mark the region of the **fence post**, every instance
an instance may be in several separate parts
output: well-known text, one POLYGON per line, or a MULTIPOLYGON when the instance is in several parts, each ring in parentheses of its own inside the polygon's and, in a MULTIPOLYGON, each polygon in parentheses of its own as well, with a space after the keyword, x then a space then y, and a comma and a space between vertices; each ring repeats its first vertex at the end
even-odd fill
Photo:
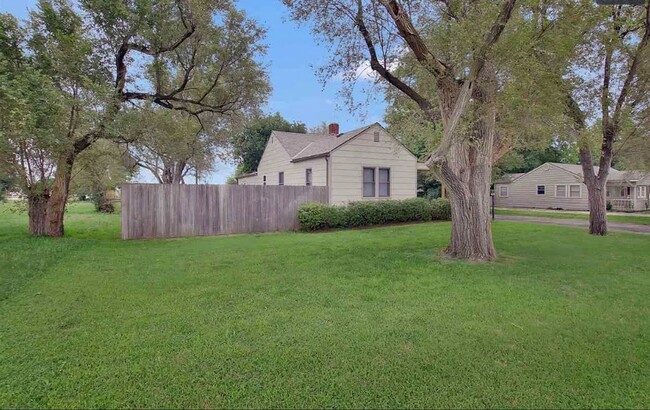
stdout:
POLYGON ((491 210, 492 220, 495 220, 495 196, 494 191, 490 191, 491 203, 491 210))

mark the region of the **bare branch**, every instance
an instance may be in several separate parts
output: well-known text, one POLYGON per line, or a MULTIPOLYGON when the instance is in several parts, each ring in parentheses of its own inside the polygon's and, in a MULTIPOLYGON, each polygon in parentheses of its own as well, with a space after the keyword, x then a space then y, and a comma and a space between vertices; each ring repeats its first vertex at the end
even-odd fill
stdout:
POLYGON ((442 77, 449 74, 449 67, 434 55, 429 49, 415 28, 410 18, 398 0, 379 0, 386 9, 393 19, 397 27, 399 32, 413 52, 417 60, 428 70, 437 77, 442 77))
POLYGON ((407 84, 402 81, 387 70, 385 66, 380 63, 377 54, 372 38, 365 24, 363 13, 363 8, 361 0, 357 0, 357 6, 358 8, 355 23, 364 40, 370 56, 370 64, 371 68, 387 81, 405 94, 415 102, 427 114, 431 116, 434 109, 432 103, 421 95, 407 84))

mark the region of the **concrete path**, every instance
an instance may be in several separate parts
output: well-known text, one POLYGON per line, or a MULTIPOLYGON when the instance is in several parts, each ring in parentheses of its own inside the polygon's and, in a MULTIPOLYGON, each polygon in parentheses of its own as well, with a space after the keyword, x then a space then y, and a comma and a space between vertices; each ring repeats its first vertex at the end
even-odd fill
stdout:
MULTIPOLYGON (((541 217, 506 215, 496 215, 496 220, 516 221, 548 224, 566 226, 583 227, 588 228, 588 220, 572 219, 564 219, 541 217)), ((650 235, 650 225, 615 222, 608 221, 608 226, 609 230, 616 231, 630 232, 650 235)))

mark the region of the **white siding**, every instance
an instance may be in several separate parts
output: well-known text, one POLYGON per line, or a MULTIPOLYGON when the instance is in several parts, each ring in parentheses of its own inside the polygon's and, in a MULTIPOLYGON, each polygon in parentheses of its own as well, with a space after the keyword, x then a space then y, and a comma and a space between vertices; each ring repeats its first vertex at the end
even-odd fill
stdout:
POLYGON ((343 204, 351 201, 389 199, 404 199, 416 197, 417 174, 417 161, 414 156, 379 126, 373 126, 358 136, 334 150, 330 155, 331 167, 331 178, 330 203, 343 204), (371 167, 390 168, 390 198, 363 198, 363 179, 362 175, 364 167, 371 167), (374 141, 374 131, 379 131, 380 139, 378 143, 374 141))
POLYGON ((495 206, 506 208, 538 208, 542 209, 555 208, 570 210, 588 210, 588 202, 587 187, 581 182, 582 178, 551 164, 543 164, 543 165, 508 184, 495 184, 495 206), (563 198, 555 197, 556 185, 567 185, 566 191, 568 196, 570 184, 580 184, 581 198, 563 198), (499 196, 501 186, 508 186, 508 197, 499 196), (545 185, 545 195, 537 195, 537 185, 545 185))
POLYGON ((261 182, 257 182, 262 180, 256 175, 252 175, 250 176, 246 176, 237 178, 237 183, 240 185, 261 185, 261 182))
POLYGON ((326 162, 325 158, 318 158, 294 163, 290 162, 291 158, 278 141, 272 136, 268 142, 259 164, 256 177, 249 177, 240 179, 240 184, 254 184, 259 185, 263 184, 263 177, 266 176, 266 185, 278 185, 279 179, 279 172, 284 172, 284 185, 304 186, 306 182, 306 168, 312 168, 312 182, 313 186, 327 186, 326 166, 326 162))

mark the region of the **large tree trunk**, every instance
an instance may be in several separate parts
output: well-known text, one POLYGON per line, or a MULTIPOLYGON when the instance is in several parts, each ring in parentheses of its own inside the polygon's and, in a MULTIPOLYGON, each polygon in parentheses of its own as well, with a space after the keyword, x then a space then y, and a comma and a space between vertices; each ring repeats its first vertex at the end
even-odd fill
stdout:
MULTIPOLYGON (((441 180, 448 188, 452 214, 452 230, 450 243, 447 249, 447 254, 452 257, 476 261, 489 261, 497 258, 492 236, 490 208, 490 191, 493 154, 496 132, 496 107, 495 103, 496 87, 495 75, 492 67, 489 63, 481 76, 481 83, 475 85, 472 91, 472 102, 468 109, 469 118, 465 119, 466 127, 459 127, 457 132, 465 134, 462 138, 456 138, 443 160, 434 169, 441 180)), ((441 100, 446 102, 447 109, 443 109, 443 114, 448 116, 445 122, 450 123, 449 115, 458 95, 453 85, 440 83, 439 87, 448 87, 441 90, 441 100)))
POLYGON ((450 257, 466 259, 476 261, 488 261, 496 258, 496 251, 493 244, 489 206, 489 191, 490 181, 488 177, 487 181, 473 183, 474 188, 461 194, 451 191, 449 196, 452 214, 452 230, 450 243, 446 251, 450 257))
POLYGON ((611 155, 604 156, 601 159, 598 175, 594 170, 592 156, 588 146, 585 146, 580 149, 580 158, 583 171, 584 180, 588 193, 589 215, 589 233, 593 235, 605 236, 608 232, 607 221, 606 198, 606 184, 611 164, 611 155))
POLYGON ((53 185, 51 191, 50 197, 47 206, 47 235, 53 237, 61 237, 64 233, 64 215, 68 197, 70 180, 71 180, 72 168, 77 155, 75 152, 70 152, 62 157, 58 162, 53 185))
POLYGON ((174 161, 169 163, 165 163, 161 178, 160 178, 163 184, 180 184, 184 183, 183 175, 185 171, 186 163, 185 161, 174 161))
POLYGON ((490 189, 492 166, 492 146, 494 139, 494 129, 489 129, 489 124, 479 121, 475 125, 480 136, 474 140, 475 145, 469 146, 465 144, 454 146, 450 152, 448 161, 442 172, 443 179, 449 180, 446 184, 449 188, 449 196, 452 214, 452 230, 450 243, 446 253, 452 257, 478 261, 488 261, 496 258, 496 252, 493 243, 491 227, 490 200, 490 189), (451 171, 455 176, 456 182, 451 185, 452 178, 448 178, 451 171))
POLYGON ((604 235, 608 234, 606 204, 606 184, 598 178, 596 178, 587 184, 589 208, 589 233, 593 235, 604 235))
POLYGON ((47 234, 47 226, 46 221, 47 209, 47 205, 49 198, 49 191, 45 191, 41 192, 28 194, 28 207, 29 229, 30 234, 34 236, 42 236, 47 234))

